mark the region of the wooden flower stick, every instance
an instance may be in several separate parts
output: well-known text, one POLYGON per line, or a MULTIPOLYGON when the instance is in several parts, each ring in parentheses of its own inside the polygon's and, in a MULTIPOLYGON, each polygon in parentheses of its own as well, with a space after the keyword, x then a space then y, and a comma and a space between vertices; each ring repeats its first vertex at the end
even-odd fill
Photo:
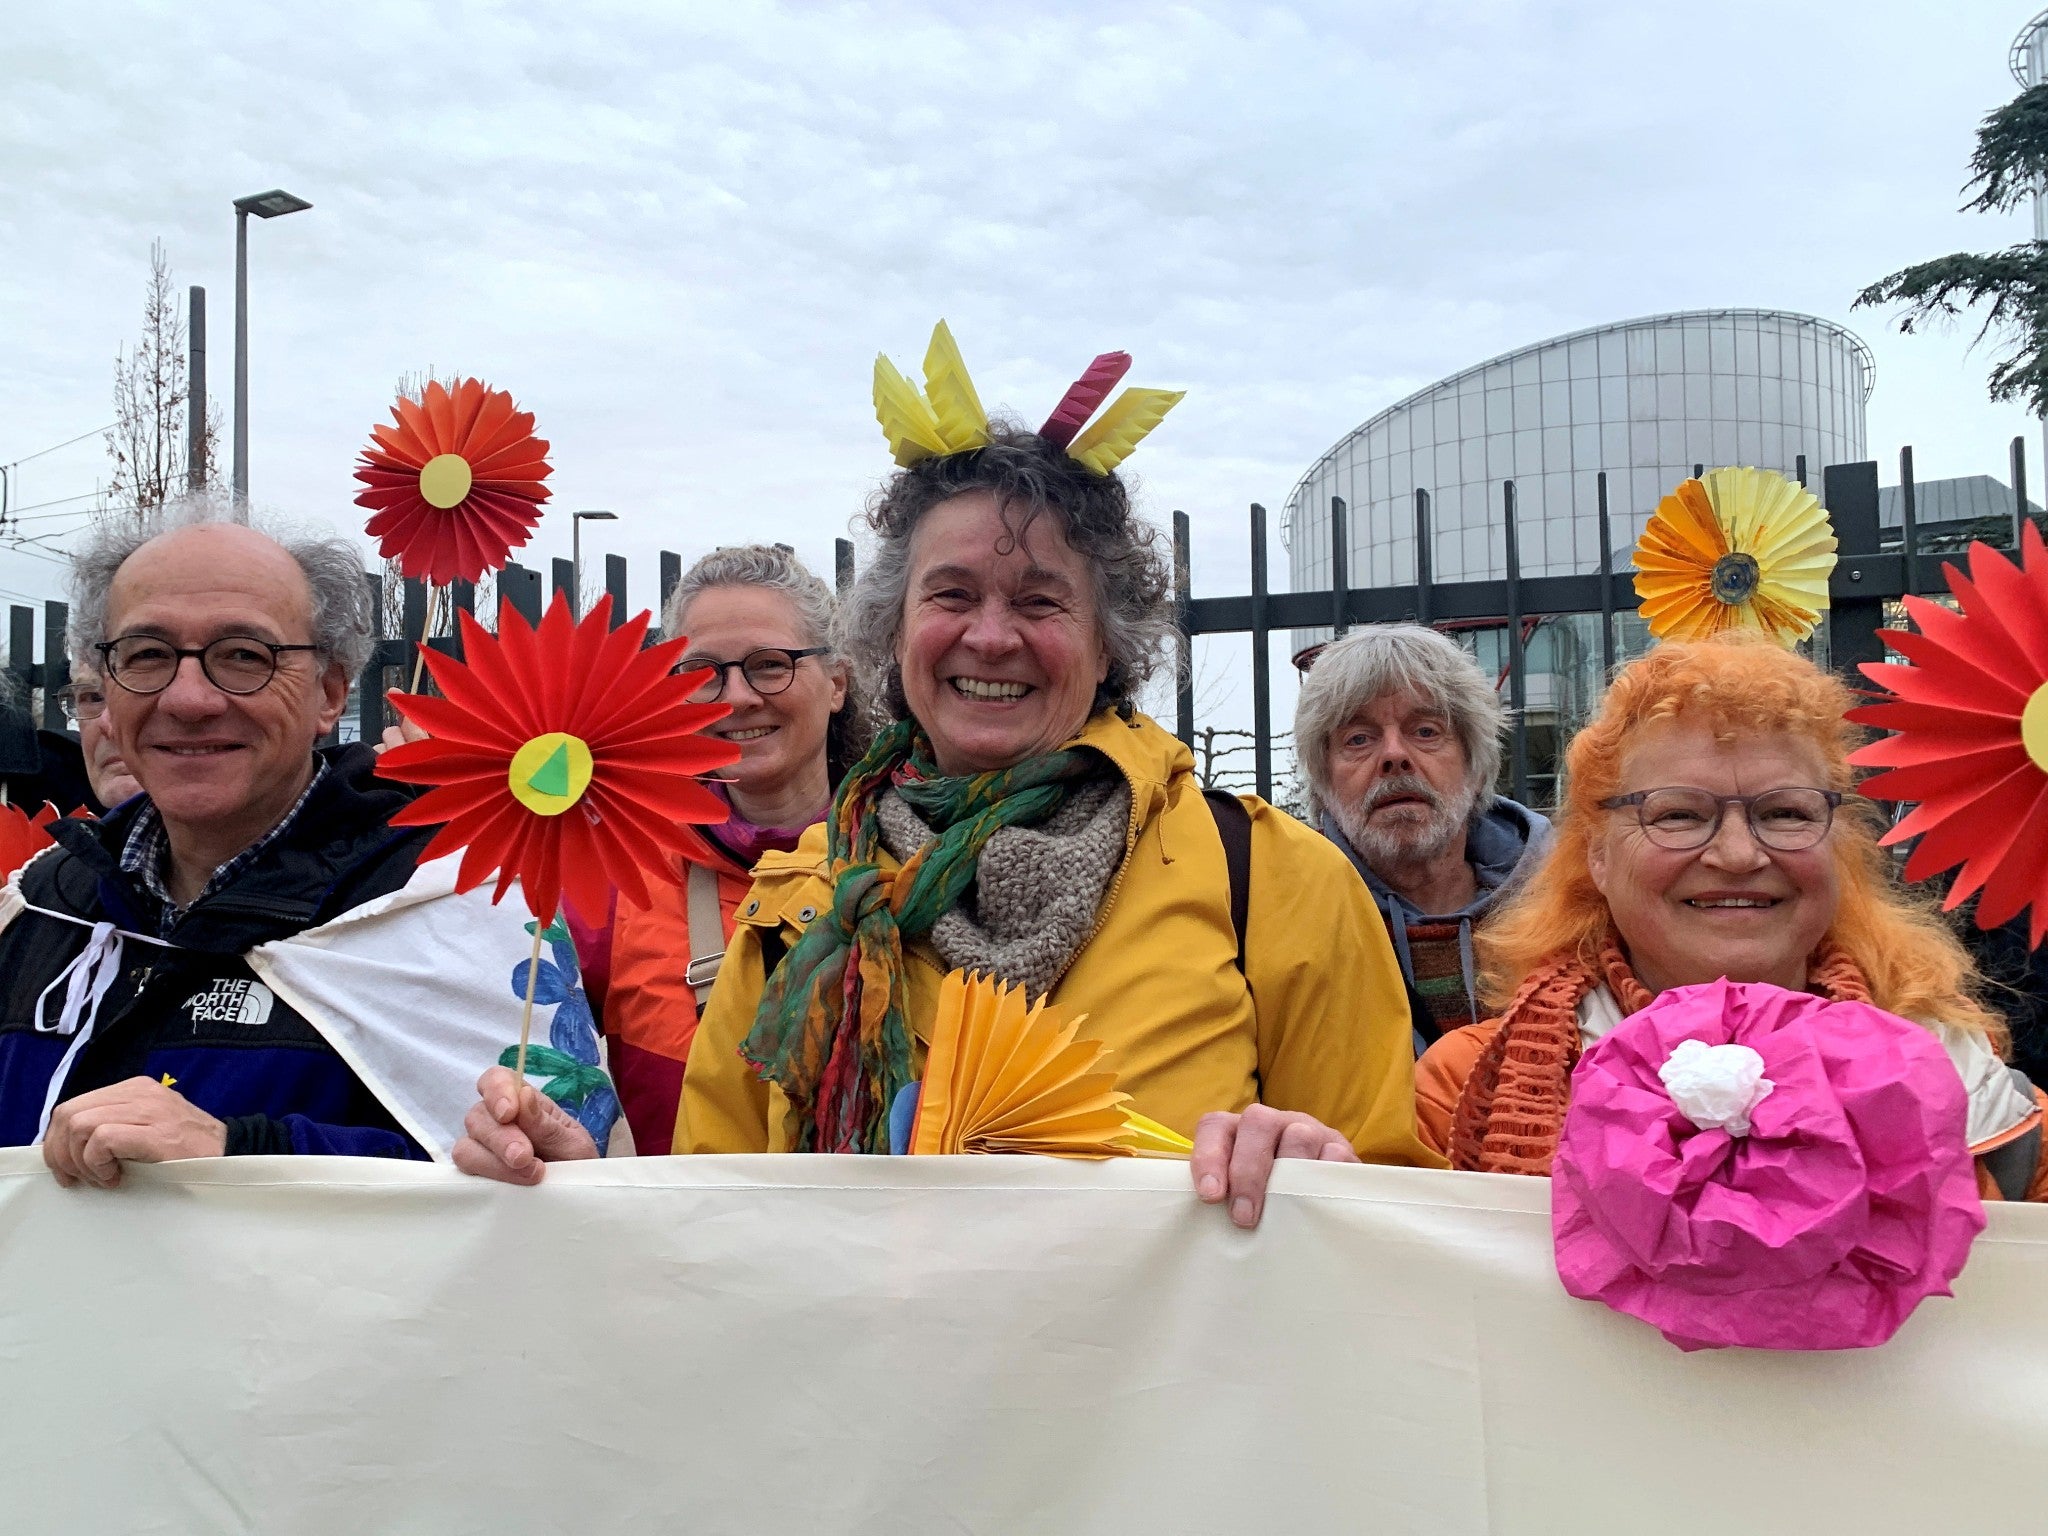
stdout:
POLYGON ((526 1074, 526 1063, 530 1039, 533 1008, 542 943, 549 923, 537 918, 534 925, 534 943, 529 963, 515 1075, 522 1084, 526 1074))
POLYGON ((415 694, 419 692, 424 668, 424 656, 438 616, 438 606, 446 588, 429 585, 421 636, 415 648, 415 661, 410 687, 407 691, 415 694))

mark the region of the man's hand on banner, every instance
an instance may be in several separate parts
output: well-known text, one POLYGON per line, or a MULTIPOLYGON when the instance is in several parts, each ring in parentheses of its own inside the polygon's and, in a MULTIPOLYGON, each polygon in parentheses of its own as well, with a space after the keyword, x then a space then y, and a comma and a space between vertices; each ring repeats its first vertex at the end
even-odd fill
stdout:
POLYGON ((1250 1229, 1259 1223, 1273 1166, 1278 1157, 1355 1163, 1361 1161, 1346 1137, 1307 1114, 1254 1104, 1242 1114, 1209 1113, 1198 1122, 1190 1164, 1199 1199, 1212 1205, 1228 1201, 1231 1219, 1238 1227, 1250 1229))
POLYGON ((465 1116, 465 1136, 454 1145, 452 1157, 458 1169, 473 1175, 531 1186, 542 1179, 545 1163, 598 1158, 599 1152, 589 1133, 569 1113, 530 1084, 520 1081, 509 1068, 491 1067, 478 1081, 479 1100, 465 1116))
POLYGON ((63 1187, 84 1183, 105 1189, 121 1183, 123 1161, 158 1162, 224 1155, 226 1136, 225 1123, 201 1110, 166 1084, 147 1077, 136 1077, 62 1102, 54 1110, 42 1149, 45 1162, 63 1187))

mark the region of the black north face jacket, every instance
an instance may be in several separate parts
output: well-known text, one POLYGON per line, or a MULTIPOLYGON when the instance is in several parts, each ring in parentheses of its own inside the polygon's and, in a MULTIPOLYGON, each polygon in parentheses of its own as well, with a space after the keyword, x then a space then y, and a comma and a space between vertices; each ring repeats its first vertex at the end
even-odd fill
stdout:
POLYGON ((227 886, 195 903, 168 934, 168 945, 154 945, 157 905, 139 883, 120 872, 119 856, 142 804, 139 798, 104 822, 66 821, 52 829, 60 842, 20 872, 20 893, 27 905, 0 932, 0 1145, 32 1144, 55 1103, 140 1075, 160 1080, 227 1125, 226 1152, 427 1157, 318 1031, 260 980, 242 957, 255 946, 301 932, 405 886, 433 829, 392 829, 388 819, 411 798, 405 789, 374 777, 375 752, 359 745, 324 750, 329 769, 290 827, 227 886), (73 989, 89 994, 98 980, 109 981, 95 1008, 82 1008, 69 1033, 60 1028, 73 989), (115 965, 108 931, 96 924, 124 931, 115 965))

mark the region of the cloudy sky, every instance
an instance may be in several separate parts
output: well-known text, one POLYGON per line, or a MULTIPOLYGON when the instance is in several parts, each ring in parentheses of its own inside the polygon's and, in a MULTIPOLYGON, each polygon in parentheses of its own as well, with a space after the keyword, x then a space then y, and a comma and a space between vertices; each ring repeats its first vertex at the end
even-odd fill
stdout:
POLYGON ((634 558, 636 603, 653 601, 654 551, 778 536, 821 565, 888 463, 867 402, 875 351, 914 364, 934 318, 948 317, 987 400, 1036 421, 1091 355, 1116 346, 1136 355, 1131 382, 1188 389, 1188 398, 1133 461, 1151 512, 1194 517, 1196 592, 1242 591, 1243 506, 1282 504, 1299 473, 1346 430, 1404 394, 1484 358, 1569 329, 1673 309, 1749 305, 1811 312, 1856 328, 1878 360, 1870 446, 1886 462, 1911 441, 1921 476, 1999 472, 2023 413, 1988 404, 1968 335, 1903 338, 1849 302, 1860 286, 1913 259, 2025 238, 2026 222, 1956 213, 1975 122, 2013 94, 2006 49, 2033 7, 1973 0, 1933 21, 1924 0, 1494 3, 784 4, 745 0, 529 0, 523 4, 67 4, 14 7, 0 45, 0 448, 32 548, 0 546, 0 595, 55 595, 64 547, 107 469, 98 439, 28 458, 108 422, 114 356, 137 332, 151 240, 165 241, 178 281, 209 289, 214 396, 231 400, 234 196, 284 186, 314 209, 252 228, 252 489, 259 504, 353 528, 351 461, 406 372, 468 372, 514 391, 553 444, 555 502, 529 555, 567 555, 569 508, 617 510, 585 543, 634 558))

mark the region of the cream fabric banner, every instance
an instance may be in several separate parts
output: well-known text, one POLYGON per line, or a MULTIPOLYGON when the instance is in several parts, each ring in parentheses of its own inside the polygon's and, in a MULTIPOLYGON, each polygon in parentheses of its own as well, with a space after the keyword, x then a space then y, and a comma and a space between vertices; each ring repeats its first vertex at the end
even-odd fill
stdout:
POLYGON ((10 1532, 832 1533, 1545 1532, 2014 1532, 2041 1528, 2048 1470, 2048 1209, 1995 1209, 1954 1300, 1931 1301, 1885 1349, 1848 1355, 1679 1354, 1646 1327, 1562 1295, 1550 1267, 1546 1183, 1527 1179, 1287 1164, 1261 1230, 1245 1235, 1191 1198, 1177 1163, 1076 1164, 1020 1159, 661 1158, 555 1169, 539 1190, 490 1187, 439 1167, 312 1159, 235 1159, 138 1169, 120 1191, 58 1190, 32 1152, 0 1152, 0 1365, 7 1439, 0 1526, 10 1532))

